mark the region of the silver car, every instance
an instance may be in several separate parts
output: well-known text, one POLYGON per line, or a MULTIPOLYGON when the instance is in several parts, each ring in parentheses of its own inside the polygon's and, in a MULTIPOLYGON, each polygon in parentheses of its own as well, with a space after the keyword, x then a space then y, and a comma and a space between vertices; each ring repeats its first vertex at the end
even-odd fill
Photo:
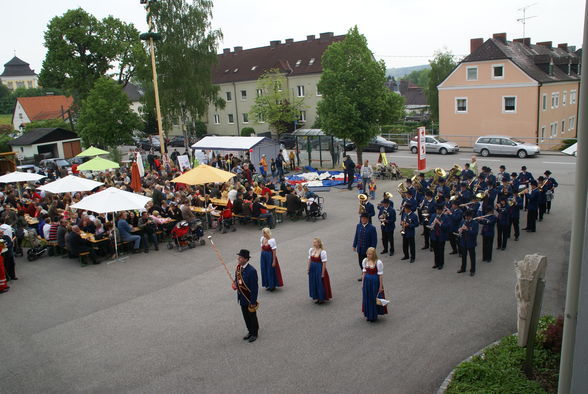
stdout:
POLYGON ((490 155, 509 155, 518 156, 519 158, 523 158, 540 154, 540 149, 538 145, 525 142, 512 137, 495 135, 485 136, 479 137, 474 145, 473 150, 474 152, 486 157, 490 155))
MULTIPOLYGON (((448 141, 441 137, 437 136, 429 135, 425 135, 426 153, 439 153, 443 155, 450 153, 455 153, 459 152, 459 147, 456 143, 448 141)), ((412 153, 416 154, 418 150, 417 136, 414 136, 409 143, 409 148, 412 153)))

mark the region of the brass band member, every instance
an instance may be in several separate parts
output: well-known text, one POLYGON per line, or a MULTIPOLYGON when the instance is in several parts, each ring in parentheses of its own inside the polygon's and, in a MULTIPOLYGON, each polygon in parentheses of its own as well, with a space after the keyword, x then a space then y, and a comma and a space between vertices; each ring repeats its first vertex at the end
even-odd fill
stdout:
POLYGON ((394 240, 393 236, 395 227, 396 213, 392 206, 390 201, 388 198, 384 198, 381 202, 379 210, 379 217, 380 222, 382 237, 383 249, 381 254, 389 253, 390 257, 394 255, 394 240))
POLYGON ((359 212, 358 212, 360 216, 364 213, 368 215, 368 221, 371 225, 373 219, 371 218, 375 216, 375 209, 373 205, 369 200, 368 196, 367 195, 363 193, 358 195, 359 205, 359 212))
POLYGON ((466 271, 467 265, 467 256, 470 255, 470 276, 474 276, 476 269, 476 255, 475 250, 477 243, 477 237, 479 229, 479 225, 477 221, 473 220, 473 211, 468 209, 465 214, 458 231, 462 252, 462 262, 460 270, 456 273, 462 273, 466 271))
POLYGON ((402 214, 401 215, 401 234, 403 238, 403 251, 404 255, 401 260, 409 260, 409 249, 410 251, 410 263, 414 263, 415 259, 415 229, 419 224, 417 215, 412 211, 410 205, 404 205, 402 214))

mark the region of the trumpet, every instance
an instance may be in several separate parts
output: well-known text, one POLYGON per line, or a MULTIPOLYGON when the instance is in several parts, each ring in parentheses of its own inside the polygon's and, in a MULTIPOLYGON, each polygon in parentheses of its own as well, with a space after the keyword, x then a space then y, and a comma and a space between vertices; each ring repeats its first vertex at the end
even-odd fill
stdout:
POLYGON ((460 204, 459 207, 463 207, 467 206, 478 203, 474 201, 471 201, 471 202, 460 204))
POLYGON ((530 189, 526 188, 521 191, 515 194, 518 196, 522 196, 524 194, 528 193, 528 190, 530 189))
POLYGON ((389 215, 387 211, 388 210, 384 210, 378 217, 382 226, 385 226, 388 221, 388 217, 389 215))
POLYGON ((488 196, 488 191, 484 191, 480 193, 477 193, 475 196, 475 197, 481 200, 488 196))

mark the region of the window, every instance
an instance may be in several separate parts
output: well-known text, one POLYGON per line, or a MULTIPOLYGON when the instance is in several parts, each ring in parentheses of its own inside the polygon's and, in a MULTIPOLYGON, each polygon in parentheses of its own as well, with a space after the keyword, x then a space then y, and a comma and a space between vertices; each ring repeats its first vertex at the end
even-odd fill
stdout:
POLYGON ((551 100, 551 107, 552 109, 560 107, 559 106, 559 92, 555 93, 552 93, 551 100))
POLYGON ((490 139, 488 138, 480 138, 477 143, 483 144, 488 143, 489 143, 490 139))
POLYGON ((258 122, 261 123, 265 123, 265 119, 264 115, 260 113, 259 115, 258 113, 258 122))
POLYGON ((501 145, 510 146, 514 146, 516 145, 515 142, 512 141, 508 139, 503 139, 505 138, 501 139, 501 145))
POLYGON ((24 88, 25 86, 24 82, 22 81, 17 81, 16 83, 16 87, 19 88, 24 88))
POLYGON ((248 123, 248 113, 243 113, 242 115, 243 123, 248 123))
POLYGON ((298 59, 300 60, 297 60, 296 64, 295 62, 295 67, 299 67, 302 61, 303 60, 298 59))
POLYGON ((276 81, 275 84, 275 88, 276 90, 281 92, 282 90, 282 86, 280 81, 276 81))
POLYGON ((322 96, 322 94, 319 89, 318 84, 316 90, 316 95, 318 96, 322 96))
POLYGON ((562 106, 565 106, 566 105, 567 97, 567 91, 563 91, 562 98, 562 106))
POLYGON ((498 65, 493 65, 492 68, 492 78, 495 79, 503 79, 504 77, 504 65, 502 64, 498 65))
POLYGON ((255 65, 251 67, 251 71, 253 71, 258 67, 255 65))
POLYGON ((561 133, 563 134, 565 131, 565 120, 562 120, 561 123, 561 133))
POLYGON ((501 143, 501 139, 499 138, 492 138, 489 140, 489 144, 500 145, 501 143))
POLYGON ((550 128, 551 126, 551 135, 549 136, 553 137, 557 136, 557 123, 551 123, 550 128))
POLYGON ((570 104, 576 104, 576 90, 572 90, 571 92, 570 90, 570 104))
POLYGON ((232 71, 235 73, 237 73, 239 69, 237 68, 236 68, 232 71))
POLYGON ((315 58, 311 58, 309 61, 308 65, 310 66, 314 64, 315 60, 315 58))
POLYGON ((263 96, 263 89, 256 89, 256 93, 257 97, 259 97, 263 96))
POLYGON ((547 107, 547 95, 545 94, 543 94, 542 101, 542 110, 545 111, 547 107))
POLYGON ((467 113, 468 109, 468 99, 466 98, 456 98, 456 110, 455 108, 456 113, 467 113))
POLYGON ((246 100, 247 98, 247 91, 245 90, 241 90, 240 92, 241 96, 241 100, 246 100))
POLYGON ((214 124, 220 124, 220 115, 218 114, 214 114, 214 124))
POLYGON ((33 85, 32 81, 28 81, 27 84, 27 85, 29 89, 33 87, 33 85))
POLYGON ((541 142, 543 142, 545 138, 545 134, 546 128, 547 127, 543 126, 541 128, 541 142))
POLYGON ((234 124, 234 115, 232 114, 228 114, 228 123, 230 124, 234 124))
POLYGON ((305 95, 305 90, 303 85, 298 85, 297 88, 297 96, 300 97, 304 97, 305 95))
POLYGON ((506 96, 504 97, 503 98, 503 112, 516 112, 516 96, 506 96))
POLYGON ((569 130, 573 130, 575 126, 575 116, 573 116, 569 118, 568 123, 568 128, 569 130))
POLYGON ((474 67, 468 67, 466 68, 467 76, 467 80, 470 81, 476 81, 478 78, 478 70, 477 66, 472 66, 474 67))
POLYGON ((300 122, 305 122, 306 120, 306 111, 300 111, 300 119, 299 117, 300 122))
POLYGON ((231 100, 232 102, 232 92, 228 91, 226 93, 226 101, 230 102, 231 100))

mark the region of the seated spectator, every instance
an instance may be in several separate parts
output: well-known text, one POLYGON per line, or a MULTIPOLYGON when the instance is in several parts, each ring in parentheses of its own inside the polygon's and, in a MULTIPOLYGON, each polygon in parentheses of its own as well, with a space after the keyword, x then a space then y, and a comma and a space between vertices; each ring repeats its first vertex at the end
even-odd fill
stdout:
POLYGON ((78 257, 80 253, 85 252, 90 252, 90 258, 94 264, 100 264, 96 259, 96 255, 91 243, 87 240, 83 239, 80 234, 81 234, 81 229, 77 226, 72 226, 72 231, 70 237, 70 243, 71 247, 70 250, 70 254, 74 257, 78 257))
POLYGON ((274 228, 273 221, 273 215, 269 212, 267 208, 263 203, 266 200, 263 200, 258 197, 257 196, 252 205, 252 217, 257 218, 267 218, 268 227, 274 228))
POLYGON ((149 242, 153 243, 155 250, 159 251, 158 242, 156 231, 157 231, 157 226, 153 220, 149 215, 147 211, 143 211, 139 219, 138 226, 141 229, 143 242, 144 243, 145 253, 149 253, 149 242))
POLYGON ((117 227, 120 233, 121 240, 125 242, 133 242, 133 253, 140 253, 141 240, 141 236, 132 234, 132 228, 127 221, 128 216, 127 212, 122 212, 117 223, 117 227))

